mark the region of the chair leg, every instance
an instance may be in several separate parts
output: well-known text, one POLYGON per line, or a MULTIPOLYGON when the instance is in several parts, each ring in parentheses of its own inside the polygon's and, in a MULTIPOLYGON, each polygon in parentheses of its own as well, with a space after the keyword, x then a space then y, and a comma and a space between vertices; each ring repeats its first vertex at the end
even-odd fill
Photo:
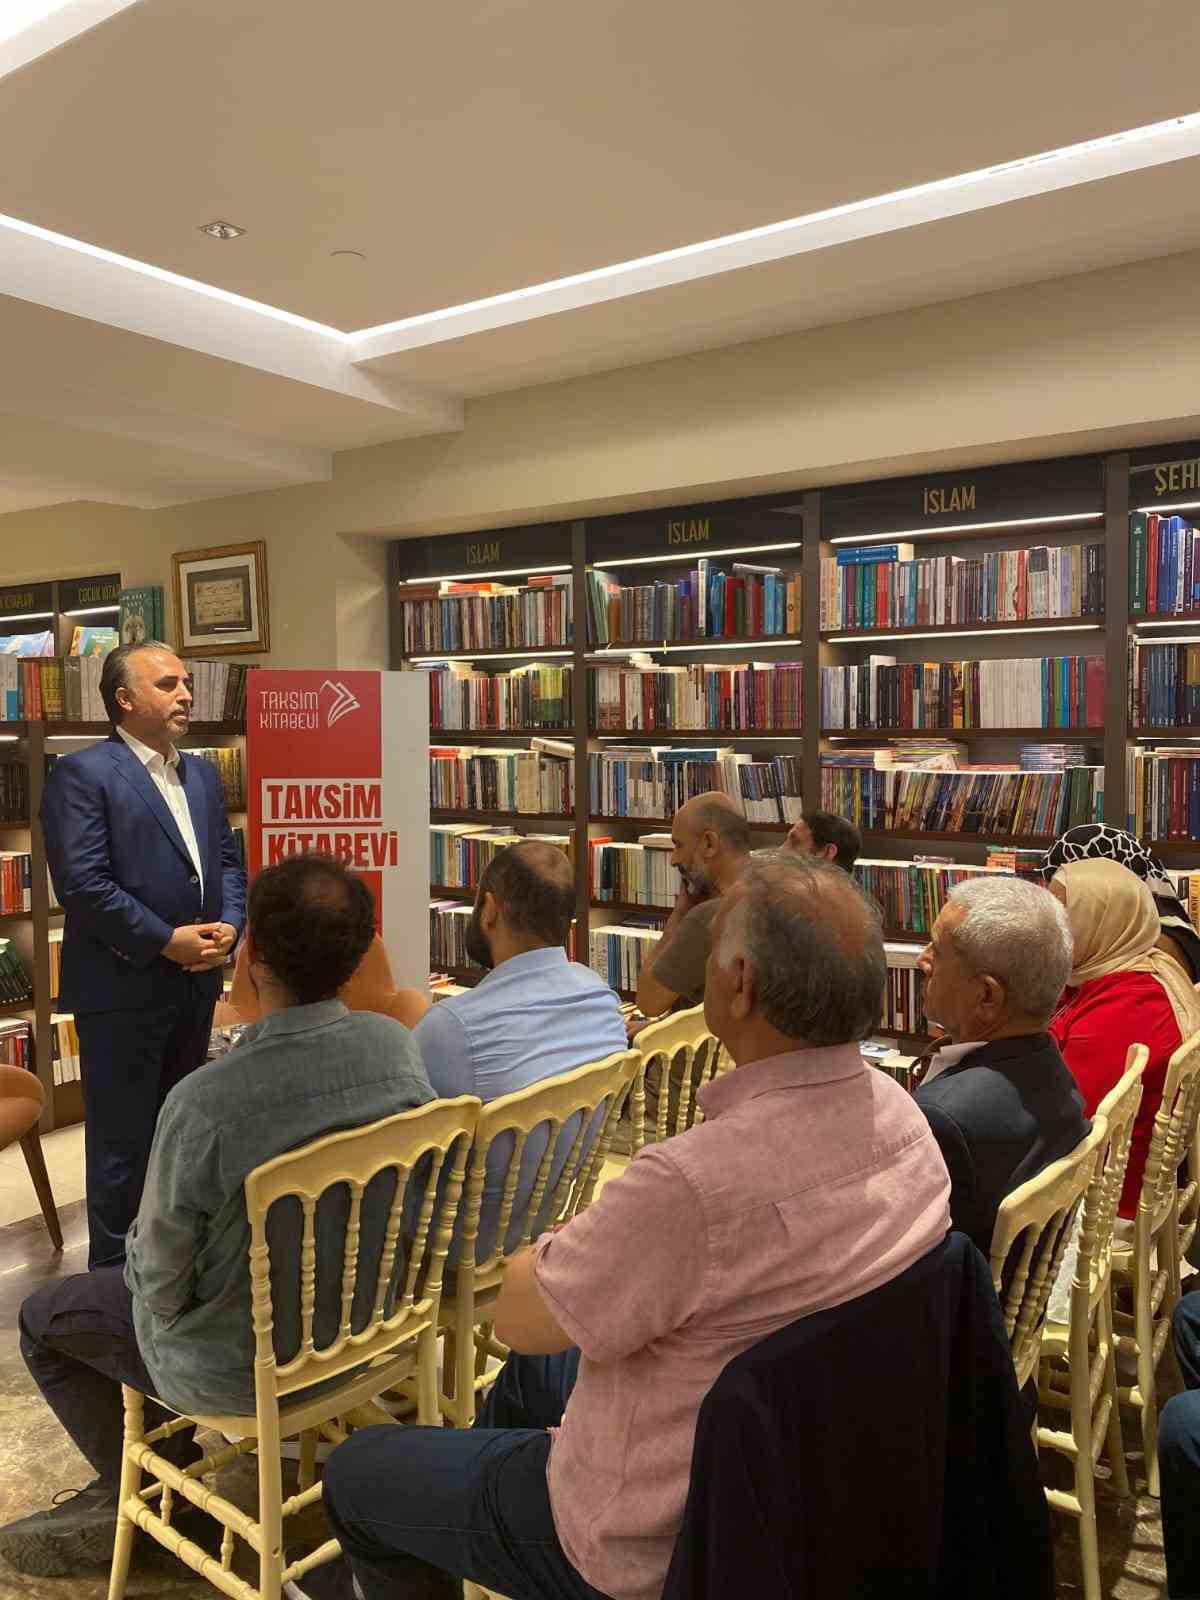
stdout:
POLYGON ((300 1435, 300 1454, 298 1480, 298 1490, 303 1491, 312 1486, 316 1478, 316 1465, 319 1429, 309 1429, 300 1435))
POLYGON ((476 1355, 473 1296, 461 1295, 456 1301, 454 1426, 467 1429, 473 1425, 476 1413, 475 1362, 476 1355))
POLYGON ((55 1250, 61 1252, 63 1248, 63 1237, 38 1131, 35 1127, 21 1137, 20 1144, 48 1233, 55 1250))
MULTIPOLYGON (((1156 1373, 1153 1352, 1153 1320, 1148 1303, 1138 1309, 1146 1314, 1137 1316, 1137 1379, 1141 1402, 1141 1421, 1144 1461, 1148 1494, 1156 1498, 1160 1495, 1157 1443, 1157 1420, 1156 1373)), ((1148 1285, 1142 1292, 1149 1296, 1148 1285)))
POLYGON ((144 1435, 144 1398, 141 1393, 128 1387, 123 1387, 124 1417, 124 1442, 119 1493, 118 1516, 108 1595, 108 1600, 123 1600, 130 1568, 136 1525, 126 1514, 126 1501, 139 1492, 141 1485, 141 1470, 130 1453, 130 1445, 141 1441, 144 1435))
POLYGON ((1078 1453, 1076 1461, 1076 1493, 1081 1509, 1079 1520, 1079 1538, 1084 1600, 1103 1600, 1100 1577, 1099 1550, 1095 1504, 1095 1490, 1089 1440, 1085 1441, 1089 1446, 1088 1454, 1083 1454, 1083 1441, 1077 1440, 1078 1453))
POLYGON ((417 1424, 423 1426, 438 1426, 441 1422, 437 1365, 437 1329, 433 1325, 423 1330, 418 1339, 417 1412, 417 1424))
POLYGON ((1098 1336, 1107 1343, 1108 1356, 1106 1360, 1102 1392, 1109 1398, 1110 1407, 1107 1428, 1107 1450, 1114 1488, 1121 1497, 1129 1498, 1130 1488, 1125 1457, 1118 1398, 1110 1286, 1098 1309, 1098 1336))
POLYGON ((259 1494, 259 1522, 262 1540, 259 1567, 259 1600, 281 1600, 283 1563, 282 1474, 278 1434, 273 1441, 260 1438, 258 1454, 259 1494))

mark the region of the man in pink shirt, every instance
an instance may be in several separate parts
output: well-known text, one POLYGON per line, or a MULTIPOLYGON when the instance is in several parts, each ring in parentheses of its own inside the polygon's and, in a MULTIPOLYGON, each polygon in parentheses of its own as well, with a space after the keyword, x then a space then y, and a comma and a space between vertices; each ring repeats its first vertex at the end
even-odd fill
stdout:
POLYGON ((705 1122, 664 1143, 646 1147, 585 1213, 512 1260, 497 1304, 496 1332, 513 1350, 471 1432, 378 1427, 357 1433, 332 1455, 325 1474, 325 1505, 350 1564, 324 1569, 329 1586, 311 1594, 360 1593, 367 1600, 455 1596, 464 1577, 519 1600, 659 1600, 684 1510, 698 1407, 724 1367, 751 1345, 800 1317, 863 1295, 901 1273, 939 1243, 949 1227, 949 1179, 925 1117, 891 1078, 863 1064, 857 1045, 877 1024, 886 971, 878 915, 846 874, 821 861, 753 862, 720 905, 706 977, 705 1016, 737 1067, 700 1090, 705 1122))

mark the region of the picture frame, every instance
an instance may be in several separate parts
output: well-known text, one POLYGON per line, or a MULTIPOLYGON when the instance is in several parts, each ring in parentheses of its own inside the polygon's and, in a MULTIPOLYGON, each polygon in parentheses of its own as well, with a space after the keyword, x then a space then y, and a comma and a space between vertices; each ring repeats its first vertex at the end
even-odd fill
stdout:
POLYGON ((267 652, 270 648, 266 543, 262 540, 176 553, 172 557, 177 646, 181 655, 197 657, 267 652))

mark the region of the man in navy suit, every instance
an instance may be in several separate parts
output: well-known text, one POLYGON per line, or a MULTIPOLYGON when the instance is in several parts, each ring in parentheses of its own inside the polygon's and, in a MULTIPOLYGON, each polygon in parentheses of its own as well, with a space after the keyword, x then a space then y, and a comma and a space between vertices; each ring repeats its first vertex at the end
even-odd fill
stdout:
POLYGON ((223 964, 244 923, 245 879, 228 821, 219 775, 211 763, 179 753, 174 743, 188 731, 192 698, 186 667, 167 646, 154 642, 114 649, 104 661, 100 690, 113 730, 107 741, 57 761, 46 786, 40 815, 55 892, 66 913, 59 1004, 75 1016, 80 1045, 84 1106, 90 1268, 122 1261, 126 1234, 138 1210, 158 1111, 170 1089, 205 1060, 223 964))

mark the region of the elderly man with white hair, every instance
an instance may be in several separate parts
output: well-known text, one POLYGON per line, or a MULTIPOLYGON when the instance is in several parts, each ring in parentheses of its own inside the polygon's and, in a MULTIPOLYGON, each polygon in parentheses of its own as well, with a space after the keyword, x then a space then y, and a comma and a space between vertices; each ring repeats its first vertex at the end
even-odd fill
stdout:
POLYGON ((987 1256, 998 1209, 1005 1195, 1072 1150, 1088 1131, 1081 1094, 1046 1026, 1072 971, 1072 937, 1063 906, 1039 884, 1011 876, 981 875, 955 886, 935 923, 930 942, 917 961, 925 977, 925 1016, 946 1031, 914 1096, 935 1135, 951 1177, 953 1227, 967 1233, 987 1256))

